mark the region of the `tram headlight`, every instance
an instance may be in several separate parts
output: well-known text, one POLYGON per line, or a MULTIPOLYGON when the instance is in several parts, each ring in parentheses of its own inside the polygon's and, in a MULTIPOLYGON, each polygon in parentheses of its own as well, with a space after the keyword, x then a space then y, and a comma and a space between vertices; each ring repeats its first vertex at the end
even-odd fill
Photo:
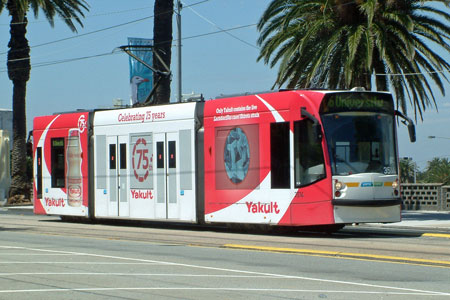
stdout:
POLYGON ((335 191, 339 191, 345 188, 345 184, 344 183, 337 180, 335 182, 335 191))
POLYGON ((398 178, 392 183, 392 187, 394 191, 393 191, 395 196, 398 196, 399 194, 399 183, 398 178))
POLYGON ((345 187, 345 183, 341 182, 337 180, 336 180, 334 184, 335 193, 334 191, 334 193, 335 197, 339 197, 343 194, 341 192, 345 187))
POLYGON ((392 184, 392 188, 394 189, 398 189, 399 185, 398 180, 397 178, 392 184))

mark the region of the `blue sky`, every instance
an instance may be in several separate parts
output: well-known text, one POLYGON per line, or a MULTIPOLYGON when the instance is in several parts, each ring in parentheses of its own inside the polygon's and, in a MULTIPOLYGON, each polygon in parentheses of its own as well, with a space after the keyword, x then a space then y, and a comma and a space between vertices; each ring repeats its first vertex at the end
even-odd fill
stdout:
MULTIPOLYGON (((27 36, 31 46, 32 72, 27 88, 27 125, 31 130, 33 117, 58 112, 111 106, 113 100, 118 98, 129 101, 130 95, 128 61, 128 56, 122 52, 109 55, 116 47, 127 44, 127 37, 153 38, 153 0, 97 0, 90 2, 90 10, 83 21, 85 28, 79 28, 78 35, 73 33, 59 19, 55 23, 55 27, 51 28, 43 15, 36 19, 30 15, 27 36), (83 36, 81 35, 143 18, 147 18, 141 21, 83 36), (55 64, 55 62, 74 58, 86 57, 100 55, 93 58, 55 64), (66 38, 72 38, 65 41, 50 43, 66 38), (48 62, 48 66, 39 66, 48 62)), ((211 0, 203 2, 199 0, 184 0, 185 6, 201 2, 200 4, 182 9, 182 21, 183 93, 202 93, 207 99, 224 94, 270 90, 276 77, 276 70, 256 61, 259 52, 256 42, 258 35, 255 25, 271 0, 211 0), (244 27, 229 32, 236 37, 223 33, 213 33, 228 28, 244 27)), ((402 126, 399 130, 399 144, 400 156, 412 157, 422 167, 433 157, 450 156, 450 139, 427 139, 429 135, 450 137, 450 98, 441 96, 436 89, 439 113, 433 108, 429 108, 425 114, 423 123, 419 120, 417 126, 417 142, 413 144, 409 143, 406 127, 402 126)), ((12 85, 6 73, 6 55, 9 38, 9 17, 6 10, 0 17, 0 100, 0 108, 10 109, 12 105, 12 85)), ((176 50, 173 46, 172 69, 174 73, 173 82, 176 83, 176 50)), ((446 84, 446 92, 450 95, 450 85, 446 84)), ((443 56, 450 62, 450 54, 443 56)), ((172 95, 177 91, 173 84, 172 95)))

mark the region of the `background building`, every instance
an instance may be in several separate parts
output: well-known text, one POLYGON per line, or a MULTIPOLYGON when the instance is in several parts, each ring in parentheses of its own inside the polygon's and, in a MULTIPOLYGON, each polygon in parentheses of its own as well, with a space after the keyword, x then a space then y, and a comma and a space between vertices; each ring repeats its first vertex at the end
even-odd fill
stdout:
POLYGON ((12 137, 13 131, 12 126, 13 114, 12 110, 8 109, 4 109, 0 108, 0 130, 7 130, 9 134, 10 146, 10 150, 12 150, 12 146, 13 136, 12 137))

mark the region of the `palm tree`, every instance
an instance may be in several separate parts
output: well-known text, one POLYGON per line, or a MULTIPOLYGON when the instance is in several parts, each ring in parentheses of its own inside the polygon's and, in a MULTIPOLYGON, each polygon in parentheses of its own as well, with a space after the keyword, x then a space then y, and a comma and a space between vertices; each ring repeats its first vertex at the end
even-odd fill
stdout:
POLYGON ((28 21, 27 20, 27 13, 31 9, 37 18, 40 10, 44 13, 51 26, 54 26, 54 19, 55 15, 59 15, 72 31, 76 32, 75 22, 82 26, 80 16, 84 17, 83 10, 88 11, 88 4, 83 0, 0 0, 0 14, 5 7, 11 17, 10 30, 10 36, 7 66, 9 79, 13 82, 13 138, 11 184, 10 196, 24 195, 29 196, 30 190, 26 172, 26 114, 25 110, 26 104, 26 84, 30 77, 31 64, 30 63, 30 49, 26 35, 28 21))
POLYGON ((262 47, 258 60, 262 60, 271 67, 280 66, 274 87, 285 85, 289 88, 312 88, 347 89, 358 86, 371 90, 374 82, 376 90, 386 91, 392 88, 397 100, 397 105, 406 113, 407 99, 413 105, 416 116, 421 116, 426 107, 436 105, 435 98, 430 81, 434 82, 444 96, 444 80, 449 81, 444 72, 450 70, 450 63, 437 54, 427 43, 429 42, 446 53, 450 53, 449 37, 450 39, 450 13, 429 5, 433 2, 450 5, 450 0, 273 0, 259 21, 258 28, 260 35, 258 42, 262 47))
POLYGON ((424 181, 430 183, 441 183, 445 185, 450 185, 450 160, 447 158, 434 158, 434 160, 428 161, 426 169, 424 173, 424 181))
MULTIPOLYGON (((154 44, 160 54, 161 58, 164 62, 164 65, 154 54, 153 59, 153 65, 155 69, 162 71, 166 71, 165 63, 170 69, 171 59, 172 35, 172 21, 174 6, 173 0, 155 0, 154 13, 155 18, 154 21, 154 44)), ((169 103, 170 99, 170 86, 171 80, 170 76, 164 76, 160 74, 155 74, 155 82, 161 81, 156 89, 154 97, 153 104, 158 104, 169 103)))
POLYGON ((400 182, 405 183, 415 183, 418 172, 418 167, 417 165, 412 159, 408 158, 403 158, 399 160, 400 174, 400 182))

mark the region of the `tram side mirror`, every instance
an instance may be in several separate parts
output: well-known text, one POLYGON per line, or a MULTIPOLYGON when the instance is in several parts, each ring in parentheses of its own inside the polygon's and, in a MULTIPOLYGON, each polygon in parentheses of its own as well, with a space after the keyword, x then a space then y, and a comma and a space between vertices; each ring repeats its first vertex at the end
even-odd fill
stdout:
POLYGON ((412 143, 416 141, 416 135, 415 126, 411 118, 410 118, 397 110, 396 109, 395 114, 403 119, 402 123, 406 125, 408 127, 408 131, 410 140, 412 143))
POLYGON ((320 142, 322 139, 322 128, 320 124, 318 123, 314 123, 312 127, 313 133, 316 140, 316 142, 320 142))
POLYGON ((312 114, 307 111, 305 107, 301 107, 301 117, 310 119, 313 123, 312 128, 314 137, 315 137, 316 142, 321 142, 322 138, 322 128, 318 120, 312 114))

